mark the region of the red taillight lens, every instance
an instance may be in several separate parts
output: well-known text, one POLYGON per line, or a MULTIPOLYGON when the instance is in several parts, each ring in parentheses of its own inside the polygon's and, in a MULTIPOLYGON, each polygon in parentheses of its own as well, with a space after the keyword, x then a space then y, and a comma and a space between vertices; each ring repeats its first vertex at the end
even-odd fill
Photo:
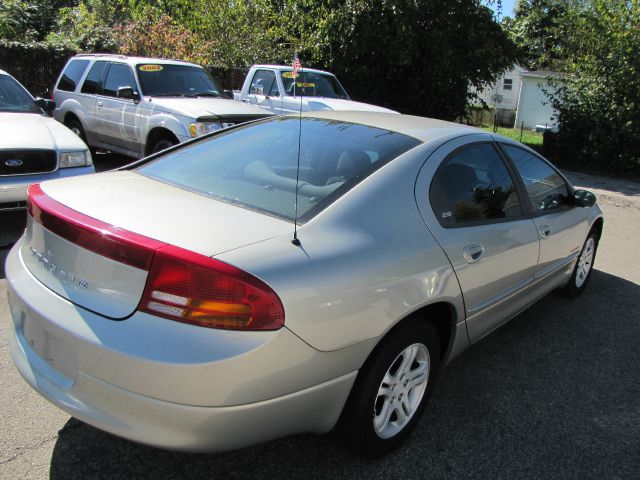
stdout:
POLYGON ((173 246, 165 246, 156 251, 139 310, 158 316, 206 327, 249 330, 273 330, 282 327, 284 323, 284 311, 279 298, 269 286, 257 278, 230 265, 208 257, 173 246))
POLYGON ((61 204, 45 194, 37 184, 29 187, 27 205, 29 215, 48 230, 85 249, 119 262, 149 271, 146 284, 138 310, 169 319, 211 328, 250 330, 274 330, 284 326, 284 310, 278 295, 263 281, 229 264, 116 227, 83 214, 61 204))

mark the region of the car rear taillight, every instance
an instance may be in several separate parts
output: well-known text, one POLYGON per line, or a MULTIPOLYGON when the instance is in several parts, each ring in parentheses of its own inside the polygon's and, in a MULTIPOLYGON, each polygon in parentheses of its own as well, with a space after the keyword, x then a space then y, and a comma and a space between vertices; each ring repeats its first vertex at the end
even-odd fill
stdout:
POLYGON ((169 245, 158 249, 155 254, 139 309, 150 314, 206 327, 249 330, 273 330, 282 327, 284 323, 284 311, 279 297, 268 285, 257 278, 235 267, 212 258, 169 245))
POLYGON ((274 330, 284 326, 284 309, 278 296, 266 283, 248 273, 221 261, 126 230, 119 228, 83 214, 61 204, 44 193, 36 183, 28 188, 27 209, 33 220, 59 236, 83 248, 105 257, 149 272, 138 310, 168 319, 211 328, 250 330, 274 330))

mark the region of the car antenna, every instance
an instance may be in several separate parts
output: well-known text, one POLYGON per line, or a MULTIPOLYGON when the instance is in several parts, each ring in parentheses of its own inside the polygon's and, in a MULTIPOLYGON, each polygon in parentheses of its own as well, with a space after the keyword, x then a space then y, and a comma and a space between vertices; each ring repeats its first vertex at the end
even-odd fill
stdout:
MULTIPOLYGON (((299 117, 298 142, 297 155, 296 180, 295 193, 295 201, 294 205, 295 209, 294 220, 294 231, 291 243, 296 246, 300 246, 301 243, 297 235, 298 204, 299 177, 300 171, 301 138, 301 130, 302 122, 301 118, 302 106, 302 95, 300 96, 299 117)), ((297 50, 294 52, 294 61, 292 67, 293 84, 294 88, 294 98, 296 93, 296 80, 299 72, 302 73, 302 66, 299 60, 297 50)))

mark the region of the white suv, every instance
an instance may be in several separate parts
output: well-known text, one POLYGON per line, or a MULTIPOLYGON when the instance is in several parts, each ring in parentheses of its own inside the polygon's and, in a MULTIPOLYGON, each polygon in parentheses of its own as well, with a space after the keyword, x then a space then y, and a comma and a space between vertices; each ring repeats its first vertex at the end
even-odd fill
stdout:
POLYGON ((90 147, 108 150, 136 158, 143 157, 195 137, 239 123, 272 115, 259 108, 242 104, 226 98, 215 82, 200 66, 182 61, 106 54, 80 54, 70 59, 60 76, 54 89, 53 96, 57 106, 53 116, 79 135, 90 147))

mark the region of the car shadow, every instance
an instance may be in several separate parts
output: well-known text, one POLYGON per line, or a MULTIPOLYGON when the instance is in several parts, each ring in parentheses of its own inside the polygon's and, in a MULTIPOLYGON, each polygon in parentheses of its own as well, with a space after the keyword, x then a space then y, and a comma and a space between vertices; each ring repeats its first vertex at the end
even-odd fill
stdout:
POLYGON ((640 356, 639 285, 600 271, 594 271, 587 291, 579 298, 570 300, 553 294, 544 298, 522 314, 469 349, 444 370, 425 414, 406 443, 388 457, 371 462, 347 453, 336 434, 323 436, 299 435, 235 451, 212 454, 191 454, 165 451, 123 440, 71 418, 60 432, 51 458, 50 479, 91 478, 257 478, 307 478, 534 478, 635 478, 640 468, 640 356))

